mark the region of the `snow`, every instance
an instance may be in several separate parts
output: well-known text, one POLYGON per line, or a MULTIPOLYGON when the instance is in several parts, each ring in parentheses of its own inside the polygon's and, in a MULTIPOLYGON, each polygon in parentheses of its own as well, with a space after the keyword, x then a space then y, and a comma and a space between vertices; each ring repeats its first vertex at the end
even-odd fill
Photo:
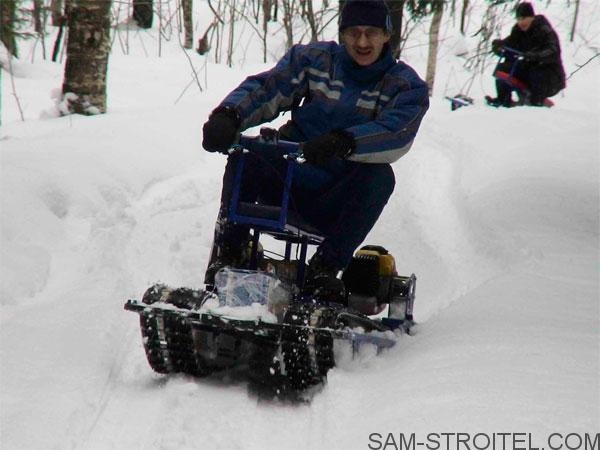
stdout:
MULTIPOLYGON (((368 449, 370 434, 413 433, 423 442, 428 433, 531 433, 534 445, 543 448, 550 433, 598 433, 600 421, 599 225, 600 65, 597 59, 575 74, 553 109, 491 109, 480 104, 483 93, 493 92, 489 71, 474 84, 476 104, 451 112, 442 90, 456 61, 451 39, 442 50, 436 93, 412 151, 394 165, 397 189, 367 242, 384 245, 395 255, 401 274, 417 273, 416 335, 401 337, 396 347, 377 357, 368 351, 353 361, 348 358, 330 372, 327 384, 308 405, 262 403, 247 393, 245 383, 234 379, 199 381, 184 377, 164 377, 153 373, 146 362, 136 315, 122 310, 126 298, 138 298, 154 282, 201 288, 219 199, 224 157, 201 150, 201 125, 218 101, 246 75, 266 68, 252 60, 232 70, 189 53, 199 73, 203 92, 194 84, 189 63, 176 43, 164 43, 162 58, 154 57, 156 42, 146 37, 145 50, 132 44, 129 56, 115 50, 109 62, 109 111, 106 115, 58 117, 52 96, 62 83, 62 66, 28 56, 17 62, 15 83, 26 121, 20 121, 8 73, 2 71, 1 194, 0 442, 3 449, 368 449)), ((594 54, 579 42, 565 43, 568 24, 554 9, 545 13, 560 27, 568 74, 594 54)), ((595 2, 583 2, 582 29, 598 23, 595 2)), ((423 48, 416 48, 405 57, 423 74, 423 48)))

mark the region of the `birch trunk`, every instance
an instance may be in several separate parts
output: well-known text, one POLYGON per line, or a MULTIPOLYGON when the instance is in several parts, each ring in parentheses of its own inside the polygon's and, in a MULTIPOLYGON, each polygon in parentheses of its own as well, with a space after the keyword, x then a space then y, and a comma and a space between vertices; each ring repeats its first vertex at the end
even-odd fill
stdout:
POLYGON ((68 103, 69 111, 80 114, 93 114, 106 112, 106 80, 108 61, 110 49, 110 14, 111 0, 81 0, 73 2, 68 19, 68 31, 67 54, 62 91, 68 103))
POLYGON ((183 47, 190 50, 193 46, 193 23, 192 16, 193 4, 193 0, 181 0, 181 3, 183 15, 183 23, 185 34, 184 43, 183 47))

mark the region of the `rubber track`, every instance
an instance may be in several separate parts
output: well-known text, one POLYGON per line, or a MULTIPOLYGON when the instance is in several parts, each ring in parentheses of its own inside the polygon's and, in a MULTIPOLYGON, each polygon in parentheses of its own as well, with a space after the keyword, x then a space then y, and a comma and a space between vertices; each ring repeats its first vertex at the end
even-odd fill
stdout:
POLYGON ((139 317, 146 355, 149 363, 153 370, 161 374, 174 373, 184 373, 199 377, 208 375, 212 370, 200 359, 196 357, 194 342, 191 327, 184 318, 169 313, 159 314, 152 312, 142 312, 139 317))

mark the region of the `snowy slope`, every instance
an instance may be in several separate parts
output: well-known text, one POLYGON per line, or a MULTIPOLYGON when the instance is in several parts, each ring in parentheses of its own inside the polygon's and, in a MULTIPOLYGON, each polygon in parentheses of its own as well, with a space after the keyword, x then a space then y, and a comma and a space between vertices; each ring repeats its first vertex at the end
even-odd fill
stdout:
MULTIPOLYGON (((258 70, 258 65, 237 71, 209 64, 209 90, 190 89, 177 101, 191 77, 188 62, 177 48, 159 60, 142 54, 111 56, 109 115, 54 118, 49 93, 60 85, 62 67, 39 61, 32 65, 22 62, 17 83, 28 121, 20 122, 3 72, 1 147, 1 213, 0 440, 3 449, 364 449, 370 434, 452 432, 529 432, 540 448, 550 432, 597 432, 600 421, 598 268, 600 111, 599 63, 577 73, 554 109, 492 110, 479 104, 450 113, 448 103, 436 96, 412 151, 395 165, 397 190, 368 241, 387 246, 397 258, 400 272, 418 274, 416 315, 420 330, 380 358, 366 353, 331 370, 328 383, 308 407, 258 403, 238 380, 202 381, 152 374, 145 360, 136 316, 121 309, 126 298, 139 296, 150 284, 159 280, 174 285, 200 286, 210 244, 224 158, 201 151, 201 125, 218 100, 246 74, 258 70), (140 81, 141 67, 148 76, 140 81)), ((569 52, 570 68, 588 58, 569 52)))

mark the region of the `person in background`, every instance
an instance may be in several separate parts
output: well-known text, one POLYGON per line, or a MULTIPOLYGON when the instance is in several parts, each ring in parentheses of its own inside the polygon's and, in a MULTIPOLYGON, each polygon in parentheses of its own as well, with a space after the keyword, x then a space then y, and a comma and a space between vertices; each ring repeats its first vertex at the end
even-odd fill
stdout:
MULTIPOLYGON (((515 10, 517 22, 513 27, 509 36, 504 39, 497 39, 492 42, 492 51, 499 56, 504 55, 505 59, 499 63, 495 70, 510 73, 512 68, 516 64, 513 75, 528 86, 530 93, 530 98, 524 103, 542 107, 545 99, 553 96, 566 87, 565 74, 561 58, 561 50, 558 36, 544 15, 535 15, 533 7, 530 2, 523 2, 518 4, 515 10), (518 51, 522 55, 520 59, 514 54, 510 53, 510 49, 518 51)), ((494 106, 512 106, 511 89, 507 84, 500 79, 496 79, 497 98, 486 97, 488 103, 494 106)))
MULTIPOLYGON (((326 237, 309 262, 304 290, 332 297, 343 295, 344 285, 337 275, 350 261, 354 252, 375 224, 394 189, 395 179, 391 165, 409 150, 429 105, 427 85, 408 64, 394 60, 389 44, 392 22, 384 0, 349 0, 342 11, 339 26, 342 45, 332 42, 317 42, 304 45, 294 45, 273 69, 249 77, 230 93, 210 115, 203 127, 203 146, 207 151, 226 153, 243 130, 275 119, 282 112, 291 111, 291 119, 279 129, 279 138, 299 143, 307 163, 295 166, 291 195, 292 205, 303 219, 326 237)), ((249 228, 230 223, 227 218, 234 174, 239 155, 229 155, 224 176, 220 210, 215 229, 213 250, 205 278, 207 285, 213 282, 216 271, 225 266, 242 267, 249 236, 249 228)), ((260 201, 277 204, 286 165, 281 155, 265 153, 247 155, 242 186, 243 201, 260 201)))

